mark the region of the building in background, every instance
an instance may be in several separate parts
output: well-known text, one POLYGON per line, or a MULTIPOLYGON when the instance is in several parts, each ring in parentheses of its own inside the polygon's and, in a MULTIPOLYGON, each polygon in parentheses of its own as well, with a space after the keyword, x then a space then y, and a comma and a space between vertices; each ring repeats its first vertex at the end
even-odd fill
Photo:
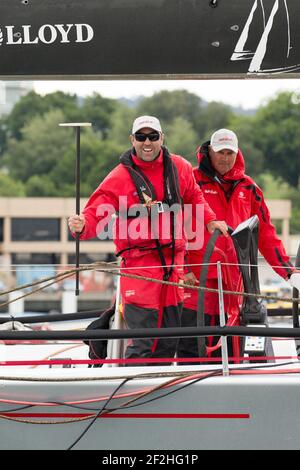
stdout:
MULTIPOLYGON (((68 269, 69 265, 75 265, 75 242, 68 230, 67 219, 74 211, 74 199, 70 198, 0 198, 0 279, 6 286, 21 285, 32 282, 37 279, 55 275, 60 270, 68 269)), ((114 244, 110 241, 102 241, 97 239, 80 242, 80 264, 88 264, 98 261, 114 261, 114 244)), ((99 291, 104 290, 112 284, 111 276, 107 276, 102 273, 93 271, 81 274, 82 291, 99 291)), ((81 207, 84 207, 87 200, 81 199, 81 207)))
POLYGON ((0 117, 1 117, 10 113, 14 106, 19 100, 22 97, 34 89, 34 81, 18 81, 12 80, 14 81, 0 81, 0 117))
MULTIPOLYGON (((53 273, 53 268, 64 267, 75 264, 75 242, 68 230, 67 219, 74 211, 75 202, 73 198, 0 198, 0 265, 7 267, 6 274, 8 278, 11 272, 18 272, 18 266, 27 266, 28 271, 40 276, 42 266, 49 266, 49 275, 53 273), (12 266, 16 271, 10 271, 12 266)), ((287 200, 269 200, 268 203, 273 221, 281 221, 281 237, 288 253, 295 255, 297 244, 292 242, 289 232, 289 222, 291 215, 291 202, 287 200)), ((95 239, 80 242, 81 257, 80 263, 87 264, 97 261, 110 261, 114 259, 114 242, 105 240, 95 239)), ((22 277, 19 270, 19 285, 29 278, 22 277)), ((85 206, 87 199, 81 199, 81 207, 85 206)))

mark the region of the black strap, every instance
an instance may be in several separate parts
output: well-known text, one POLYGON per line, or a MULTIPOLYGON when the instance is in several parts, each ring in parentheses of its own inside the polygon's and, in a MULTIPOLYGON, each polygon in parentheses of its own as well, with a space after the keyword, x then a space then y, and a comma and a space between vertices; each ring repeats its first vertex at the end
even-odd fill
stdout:
MULTIPOLYGON (((114 255, 118 257, 121 256, 124 252, 129 251, 133 249, 139 249, 141 252, 146 251, 150 251, 157 250, 157 247, 142 247, 138 245, 134 245, 134 246, 129 247, 121 250, 114 255)), ((172 242, 170 242, 168 243, 159 245, 162 247, 160 248, 169 248, 172 246, 172 242)))
MULTIPOLYGON (((123 154, 120 158, 121 163, 126 167, 135 185, 141 204, 145 205, 145 195, 149 197, 151 201, 156 201, 157 198, 155 189, 150 181, 137 165, 133 162, 132 155, 135 149, 130 149, 123 154)), ((170 207, 175 204, 182 204, 179 185, 177 168, 171 158, 168 150, 166 147, 162 147, 163 155, 164 179, 164 198, 163 203, 170 207)), ((171 243, 162 245, 157 236, 154 240, 164 272, 164 280, 168 280, 173 272, 173 267, 175 259, 175 219, 174 214, 171 210, 171 235, 172 239, 171 243), (171 266, 168 270, 163 250, 166 246, 171 246, 172 252, 171 266)), ((149 216, 158 216, 158 211, 156 210, 151 206, 146 206, 148 211, 149 216)), ((117 253, 117 256, 133 248, 146 249, 148 248, 144 247, 141 248, 137 246, 124 249, 117 253)))

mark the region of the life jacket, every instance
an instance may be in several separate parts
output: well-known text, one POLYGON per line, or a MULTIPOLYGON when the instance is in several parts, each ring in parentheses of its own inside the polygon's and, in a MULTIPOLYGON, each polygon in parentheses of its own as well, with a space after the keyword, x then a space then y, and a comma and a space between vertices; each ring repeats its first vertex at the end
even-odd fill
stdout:
MULTIPOLYGON (((180 196, 180 192, 177 167, 173 162, 167 148, 162 146, 163 156, 164 192, 164 199, 161 201, 157 201, 156 190, 150 181, 138 166, 134 162, 132 156, 132 149, 128 150, 120 157, 120 161, 128 171, 136 188, 141 207, 141 212, 146 206, 149 218, 156 217, 161 213, 170 211, 171 223, 171 241, 163 245, 158 238, 154 238, 155 246, 153 249, 157 250, 159 255, 164 272, 164 280, 168 280, 173 270, 175 255, 175 226, 176 224, 174 210, 170 210, 171 206, 177 208, 182 207, 182 201, 180 196), (172 249, 172 259, 170 269, 167 268, 163 249, 169 247, 172 249)), ((120 256, 123 252, 135 248, 139 248, 142 252, 143 248, 136 246, 131 246, 118 252, 115 256, 120 256)), ((119 217, 125 216, 129 218, 138 217, 118 212, 119 217)))

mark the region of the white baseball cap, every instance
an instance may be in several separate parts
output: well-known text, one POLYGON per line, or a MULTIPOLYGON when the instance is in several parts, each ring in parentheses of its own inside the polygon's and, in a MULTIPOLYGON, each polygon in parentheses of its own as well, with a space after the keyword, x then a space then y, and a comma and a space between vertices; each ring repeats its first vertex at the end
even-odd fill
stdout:
POLYGON ((162 132, 160 122, 156 117, 152 116, 141 116, 137 118, 134 120, 132 130, 132 135, 139 131, 140 129, 145 128, 150 128, 159 132, 162 132))
POLYGON ((224 149, 228 149, 231 150, 236 153, 238 152, 238 140, 236 135, 233 131, 226 129, 218 129, 211 137, 211 141, 210 143, 213 150, 213 151, 217 152, 224 149))

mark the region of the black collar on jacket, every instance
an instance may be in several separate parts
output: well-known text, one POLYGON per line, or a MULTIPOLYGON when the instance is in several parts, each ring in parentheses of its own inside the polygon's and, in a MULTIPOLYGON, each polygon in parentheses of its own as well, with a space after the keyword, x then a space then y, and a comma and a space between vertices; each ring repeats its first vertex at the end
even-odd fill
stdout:
MULTIPOLYGON (((164 177, 164 200, 163 202, 170 206, 174 204, 180 204, 181 202, 179 183, 177 167, 173 162, 166 146, 162 146, 163 155, 164 177)), ((144 193, 154 201, 157 199, 155 190, 151 182, 142 171, 134 162, 132 158, 132 154, 135 154, 134 148, 126 151, 120 158, 120 162, 126 167, 129 172, 136 187, 141 204, 142 203, 146 202, 142 193, 144 193)))

